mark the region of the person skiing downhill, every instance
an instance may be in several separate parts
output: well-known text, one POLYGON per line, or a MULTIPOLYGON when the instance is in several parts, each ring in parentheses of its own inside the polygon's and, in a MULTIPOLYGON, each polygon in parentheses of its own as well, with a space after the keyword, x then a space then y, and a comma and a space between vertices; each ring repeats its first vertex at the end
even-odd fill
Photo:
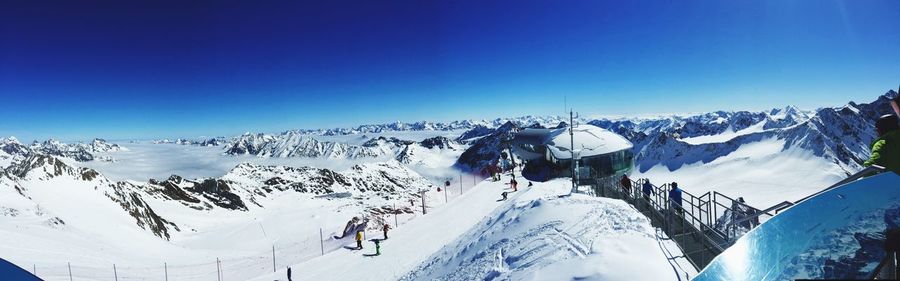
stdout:
POLYGON ((874 165, 878 165, 894 172, 900 174, 900 125, 897 115, 890 114, 883 116, 876 121, 876 129, 879 136, 872 144, 871 149, 871 155, 869 159, 862 164, 867 167, 874 165))
POLYGON ((356 238, 357 246, 358 249, 363 249, 362 245, 363 233, 362 231, 358 231, 355 238, 356 238))
POLYGON ((514 192, 518 191, 517 190, 517 181, 513 178, 512 180, 511 178, 510 184, 513 189, 514 192))
POLYGON ((384 240, 388 239, 388 231, 390 228, 390 227, 386 222, 383 227, 384 240))

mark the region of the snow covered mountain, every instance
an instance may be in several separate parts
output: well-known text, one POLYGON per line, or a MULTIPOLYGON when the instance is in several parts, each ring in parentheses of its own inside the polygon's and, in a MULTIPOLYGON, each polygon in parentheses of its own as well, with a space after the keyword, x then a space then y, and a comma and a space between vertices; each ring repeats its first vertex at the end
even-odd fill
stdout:
POLYGON ((677 170, 683 165, 699 162, 706 163, 727 155, 747 144, 772 139, 784 141, 783 151, 797 147, 833 162, 848 174, 860 170, 862 162, 868 157, 870 143, 876 138, 873 119, 890 111, 889 101, 897 92, 890 91, 871 103, 858 104, 853 102, 841 108, 822 108, 809 115, 790 106, 784 109, 758 113, 744 112, 718 112, 684 118, 673 118, 637 121, 627 120, 618 121, 594 120, 591 124, 614 131, 626 137, 635 144, 637 167, 643 172, 657 165, 664 165, 670 170, 677 170))
POLYGON ((175 144, 186 145, 209 146, 221 146, 227 144, 228 140, 224 137, 217 137, 213 138, 208 138, 193 140, 179 138, 173 141, 168 139, 160 139, 152 141, 153 144, 175 144))
POLYGON ((174 175, 163 181, 151 180, 147 183, 138 183, 127 181, 111 181, 93 169, 69 166, 55 157, 38 153, 30 153, 25 157, 12 163, 2 171, 4 189, 14 190, 27 201, 34 201, 22 208, 10 209, 17 213, 34 213, 38 205, 43 207, 40 213, 50 216, 44 219, 58 221, 62 224, 70 219, 88 216, 82 209, 74 208, 79 204, 51 195, 58 192, 72 195, 71 199, 90 197, 96 203, 108 206, 108 210, 98 217, 117 217, 128 216, 133 218, 132 224, 162 238, 170 238, 171 233, 181 231, 179 217, 165 217, 154 211, 153 205, 176 202, 188 210, 207 211, 216 208, 234 211, 248 211, 255 208, 265 208, 265 198, 281 192, 297 192, 313 196, 345 193, 359 202, 366 202, 379 209, 378 202, 396 201, 403 202, 418 196, 418 190, 431 187, 431 183, 420 175, 395 161, 357 165, 346 171, 337 172, 326 169, 273 166, 263 166, 247 163, 239 165, 223 177, 190 180, 174 175))
POLYGON ((91 161, 96 160, 111 161, 114 159, 107 157, 97 157, 96 154, 110 152, 126 151, 128 149, 117 144, 110 143, 103 139, 96 138, 89 143, 76 143, 70 144, 51 139, 41 142, 35 141, 29 147, 22 144, 14 137, 9 137, 4 139, 0 139, 0 149, 4 154, 0 154, 0 161, 5 158, 9 159, 13 156, 18 156, 22 157, 35 152, 43 154, 69 158, 79 161, 91 161))
POLYGON ((241 155, 248 154, 263 157, 273 157, 284 158, 295 157, 341 159, 380 158, 390 158, 406 164, 426 163, 433 156, 463 148, 460 144, 448 138, 440 136, 428 138, 418 142, 390 137, 379 136, 369 139, 358 146, 339 142, 322 141, 305 133, 294 131, 288 131, 279 135, 257 134, 245 134, 235 139, 225 147, 225 155, 241 155))
MULTIPOLYGON (((471 145, 457 160, 455 165, 460 169, 479 172, 484 167, 488 166, 501 157, 501 151, 506 148, 502 146, 503 140, 508 140, 513 138, 516 131, 520 126, 510 120, 496 129, 492 129, 489 133, 471 141, 471 145)), ((479 127, 472 130, 479 131, 484 130, 479 127)))
MULTIPOLYGON (((75 225, 88 232, 107 231, 112 222, 126 223, 150 232, 157 236, 168 238, 170 228, 178 230, 177 226, 158 215, 145 200, 146 196, 142 187, 126 182, 114 182, 107 179, 93 169, 72 167, 54 157, 37 153, 31 153, 26 157, 13 163, 4 169, 2 175, 5 179, 0 182, 0 189, 7 191, 14 190, 18 193, 6 198, 3 207, 20 214, 32 214, 37 219, 45 221, 45 225, 56 227, 75 225)), ((133 236, 134 231, 125 231, 133 236)))

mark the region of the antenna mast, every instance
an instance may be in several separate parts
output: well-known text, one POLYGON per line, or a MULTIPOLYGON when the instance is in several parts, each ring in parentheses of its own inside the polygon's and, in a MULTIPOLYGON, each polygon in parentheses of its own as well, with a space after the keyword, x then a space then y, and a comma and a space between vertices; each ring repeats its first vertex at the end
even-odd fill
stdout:
POLYGON ((577 192, 577 188, 576 161, 574 151, 574 114, 572 109, 570 109, 570 121, 569 125, 570 143, 570 147, 571 159, 570 157, 572 172, 572 193, 577 192))

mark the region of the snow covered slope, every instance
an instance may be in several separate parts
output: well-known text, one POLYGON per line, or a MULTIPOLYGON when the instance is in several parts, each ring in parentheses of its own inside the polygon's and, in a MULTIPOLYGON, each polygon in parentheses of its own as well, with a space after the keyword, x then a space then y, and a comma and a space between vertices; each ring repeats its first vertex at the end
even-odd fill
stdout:
POLYGON ((674 249, 675 255, 680 255, 675 246, 661 241, 648 219, 621 200, 591 197, 579 194, 560 197, 568 188, 569 181, 559 180, 540 184, 516 194, 485 219, 400 280, 677 280, 696 273, 686 261, 669 261, 670 249, 674 249))
MULTIPOLYGON (((677 280, 695 272, 666 257, 680 255, 672 244, 661 245, 647 219, 621 201, 583 196, 558 197, 568 190, 566 181, 537 183, 532 187, 521 188, 505 201, 498 200, 500 191, 512 191, 509 187, 501 182, 484 181, 460 198, 392 232, 389 239, 381 243, 382 252, 381 256, 369 256, 373 251, 371 242, 366 242, 362 251, 347 250, 334 252, 307 262, 291 266, 294 276, 315 280, 567 280, 584 278, 591 280, 677 280)), ((284 278, 284 268, 274 273, 253 280, 270 280, 284 278)), ((380 234, 371 234, 367 239, 380 239, 380 234)))

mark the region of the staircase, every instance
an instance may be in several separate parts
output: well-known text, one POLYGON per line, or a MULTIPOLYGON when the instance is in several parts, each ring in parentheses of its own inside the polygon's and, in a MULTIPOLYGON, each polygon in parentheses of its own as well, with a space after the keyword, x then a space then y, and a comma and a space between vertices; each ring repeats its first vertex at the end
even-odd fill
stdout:
POLYGON ((647 180, 641 179, 632 182, 632 188, 629 190, 622 187, 619 177, 596 178, 581 180, 579 185, 590 186, 582 192, 590 195, 624 200, 650 219, 652 225, 661 229, 668 238, 677 244, 687 259, 698 271, 702 269, 743 234, 759 224, 759 218, 765 219, 772 216, 768 210, 762 211, 717 192, 707 192, 698 197, 682 189, 682 209, 677 211, 669 200, 668 194, 671 189, 670 184, 651 185, 652 192, 645 196, 640 189, 647 180))

